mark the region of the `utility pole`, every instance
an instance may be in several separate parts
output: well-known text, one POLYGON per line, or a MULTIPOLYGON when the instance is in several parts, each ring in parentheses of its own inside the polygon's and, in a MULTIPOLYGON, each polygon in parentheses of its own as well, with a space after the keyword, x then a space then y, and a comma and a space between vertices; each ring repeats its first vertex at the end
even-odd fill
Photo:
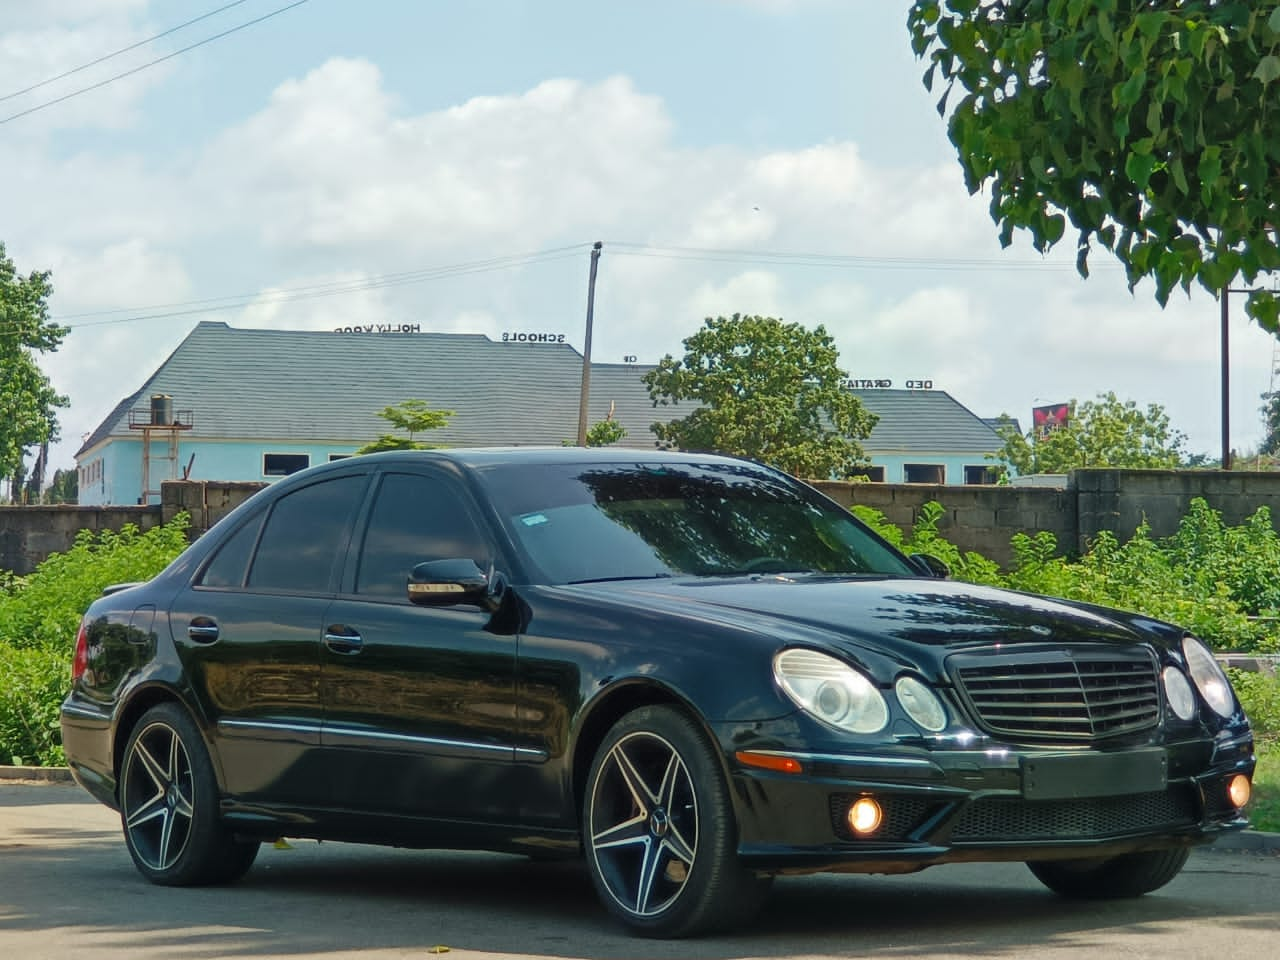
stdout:
POLYGON ((1224 287, 1221 294, 1220 307, 1221 337, 1221 417, 1222 446, 1221 465, 1222 470, 1230 470, 1232 466, 1229 433, 1229 321, 1229 287, 1224 287))
POLYGON ((591 253, 586 318, 577 439, 577 446, 586 446, 589 397, 594 301, 598 262, 601 254, 602 242, 596 241, 593 245, 591 253))

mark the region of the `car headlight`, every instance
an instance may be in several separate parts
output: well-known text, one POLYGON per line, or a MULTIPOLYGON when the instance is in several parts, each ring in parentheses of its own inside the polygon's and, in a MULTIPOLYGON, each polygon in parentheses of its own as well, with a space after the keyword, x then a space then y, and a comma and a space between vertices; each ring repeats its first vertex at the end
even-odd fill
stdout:
POLYGON ((913 676, 903 675, 895 682, 895 692, 899 702, 912 721, 926 731, 934 733, 942 731, 947 726, 947 715, 941 700, 929 686, 913 676))
POLYGON ((873 682, 865 675, 833 657, 815 651, 800 649, 789 649, 781 652, 774 658, 774 675, 780 686, 799 707, 816 718, 837 728, 855 733, 868 734, 882 730, 888 723, 887 703, 873 682))
POLYGON ((1183 720, 1191 720, 1195 713, 1195 699, 1190 683, 1180 669, 1174 666, 1166 666, 1162 672, 1162 676, 1167 702, 1179 718, 1183 720))
POLYGON ((1188 635, 1183 640, 1182 647, 1189 674, 1203 698, 1214 711, 1224 718, 1230 718, 1235 711, 1235 701, 1228 679, 1212 654, 1203 643, 1188 635))

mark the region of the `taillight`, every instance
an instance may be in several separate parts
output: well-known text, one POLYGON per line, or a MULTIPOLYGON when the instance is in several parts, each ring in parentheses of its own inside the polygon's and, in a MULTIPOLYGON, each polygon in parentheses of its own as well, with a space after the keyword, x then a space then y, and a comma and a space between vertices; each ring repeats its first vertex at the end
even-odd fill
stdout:
POLYGON ((89 621, 87 616, 82 619, 77 635, 72 668, 72 682, 79 681, 86 671, 88 664, 88 652, 87 629, 89 621))

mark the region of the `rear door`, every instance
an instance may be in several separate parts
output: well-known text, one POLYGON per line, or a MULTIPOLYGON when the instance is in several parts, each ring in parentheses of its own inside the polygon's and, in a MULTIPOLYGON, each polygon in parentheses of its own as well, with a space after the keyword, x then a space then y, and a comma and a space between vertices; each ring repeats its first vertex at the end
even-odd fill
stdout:
POLYGON ((318 758, 322 712, 319 693, 321 634, 325 610, 331 603, 344 562, 354 519, 367 483, 367 471, 352 471, 294 488, 245 521, 220 546, 187 589, 179 593, 169 614, 173 635, 193 691, 210 722, 228 793, 246 800, 300 804, 327 802, 328 782, 318 758))

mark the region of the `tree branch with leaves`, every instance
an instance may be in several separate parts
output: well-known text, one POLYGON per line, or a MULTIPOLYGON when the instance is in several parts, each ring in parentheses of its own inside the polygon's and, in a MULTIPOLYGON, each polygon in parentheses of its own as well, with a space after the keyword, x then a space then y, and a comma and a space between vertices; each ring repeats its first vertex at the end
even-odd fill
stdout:
POLYGON ((68 399, 56 391, 38 365, 38 355, 56 351, 69 329, 49 321, 48 300, 52 293, 49 271, 36 271, 24 276, 20 274, 0 242, 0 477, 21 477, 24 458, 29 449, 58 438, 57 410, 68 406, 68 399))
MULTIPOLYGON (((970 193, 990 193, 990 213, 1006 248, 1017 230, 1027 230, 1037 251, 1046 252, 1074 228, 1078 271, 1087 277, 1093 245, 1099 245, 1125 266, 1130 290, 1147 277, 1155 281, 1155 297, 1163 307, 1174 289, 1198 284, 1217 296, 1242 277, 1247 284, 1280 265, 1275 227, 1280 220, 1280 143, 1269 114, 1280 102, 1280 0, 914 0, 907 18, 914 52, 929 63, 923 79, 930 90, 942 89, 937 110, 946 117, 970 193)), ((1280 332, 1280 301, 1268 290, 1251 293, 1246 312, 1267 331, 1280 332)))

